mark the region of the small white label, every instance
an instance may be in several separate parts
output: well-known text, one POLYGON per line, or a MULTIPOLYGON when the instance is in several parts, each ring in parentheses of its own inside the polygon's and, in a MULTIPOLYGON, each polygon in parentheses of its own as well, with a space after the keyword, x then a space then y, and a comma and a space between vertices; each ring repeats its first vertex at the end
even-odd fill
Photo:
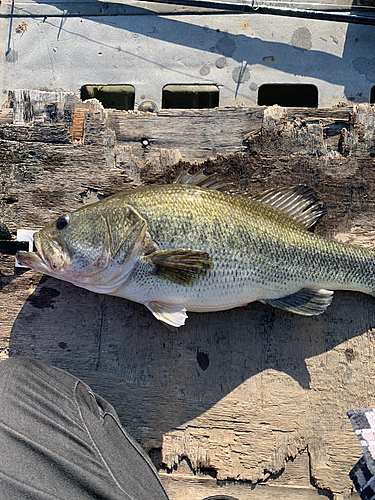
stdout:
MULTIPOLYGON (((33 252, 33 236, 35 232, 38 232, 36 230, 32 230, 18 229, 17 232, 17 241, 24 241, 28 242, 29 246, 28 252, 33 252)), ((15 267, 23 268, 27 268, 27 266, 21 265, 16 258, 15 261, 15 267)))

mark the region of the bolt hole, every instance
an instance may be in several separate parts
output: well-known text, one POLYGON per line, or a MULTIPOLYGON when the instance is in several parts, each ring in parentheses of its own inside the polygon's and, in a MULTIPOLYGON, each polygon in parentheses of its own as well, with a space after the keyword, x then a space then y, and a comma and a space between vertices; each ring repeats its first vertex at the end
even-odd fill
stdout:
POLYGON ((202 351, 197 350, 196 358, 199 366, 203 371, 207 370, 207 367, 208 369, 210 363, 209 354, 202 351))

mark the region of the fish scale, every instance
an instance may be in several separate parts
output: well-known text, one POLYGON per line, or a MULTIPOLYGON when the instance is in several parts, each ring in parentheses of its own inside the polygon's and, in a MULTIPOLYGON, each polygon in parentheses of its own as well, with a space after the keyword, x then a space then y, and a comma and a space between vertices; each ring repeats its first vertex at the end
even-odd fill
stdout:
MULTIPOLYGON (((176 185, 171 187, 156 187, 151 201, 149 190, 139 190, 126 196, 126 201, 132 204, 146 220, 150 232, 163 250, 178 247, 205 250, 213 257, 214 267, 200 280, 199 285, 184 289, 176 287, 170 297, 165 291, 159 300, 171 300, 171 296, 183 296, 188 310, 203 311, 235 307, 250 298, 254 300, 271 298, 293 293, 304 287, 350 288, 357 285, 371 293, 374 287, 373 279, 367 284, 365 269, 366 265, 372 266, 373 251, 353 247, 320 237, 300 228, 292 219, 259 202, 215 191, 176 185), (197 287, 205 297, 205 304, 195 304, 191 299, 197 297, 197 287), (230 215, 230 221, 223 220, 226 214, 230 215), (194 230, 190 223, 195 219, 194 230), (173 245, 168 239, 173 235, 173 245), (240 271, 236 277, 235 270, 240 271)), ((152 280, 139 280, 140 285, 139 294, 147 294, 146 288, 156 286, 152 280)), ((165 289, 165 282, 160 282, 160 287, 165 289)), ((137 272, 137 267, 134 271, 134 279, 137 272)))
POLYGON ((40 231, 35 238, 37 255, 21 251, 18 258, 35 269, 95 291, 123 297, 146 305, 157 318, 173 326, 181 326, 187 317, 186 310, 202 312, 230 309, 257 300, 298 314, 309 315, 322 313, 331 302, 333 290, 342 289, 359 291, 374 295, 374 251, 345 244, 316 235, 310 230, 325 212, 309 189, 300 186, 270 190, 252 197, 225 192, 230 188, 214 175, 206 177, 201 173, 193 175, 183 172, 173 184, 144 187, 119 193, 99 202, 82 208, 40 231))

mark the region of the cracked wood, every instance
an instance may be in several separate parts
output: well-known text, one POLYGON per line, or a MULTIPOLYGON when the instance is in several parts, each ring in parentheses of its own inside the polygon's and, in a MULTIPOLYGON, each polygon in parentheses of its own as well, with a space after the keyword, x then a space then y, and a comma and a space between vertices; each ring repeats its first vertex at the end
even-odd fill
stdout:
MULTIPOLYGON (((301 318, 256 303, 240 309, 209 314, 190 314, 189 323, 176 335, 157 322, 142 306, 114 297, 100 296, 30 271, 15 276, 12 257, 0 258, 1 356, 25 354, 67 370, 83 379, 115 406, 125 427, 162 465, 162 476, 173 500, 225 494, 238 498, 314 498, 332 494, 336 500, 349 498, 352 486, 347 473, 362 453, 344 411, 357 406, 375 406, 373 363, 375 340, 375 299, 359 294, 337 292, 330 308, 321 317, 301 318)), ((239 187, 255 193, 273 187, 305 183, 316 190, 329 211, 316 231, 355 244, 373 246, 375 241, 374 108, 366 105, 340 107, 331 109, 240 108, 186 111, 162 111, 155 114, 104 110, 97 101, 72 101, 70 94, 14 93, 14 99, 32 98, 36 108, 25 112, 0 111, 1 219, 14 235, 17 228, 38 229, 57 216, 125 188, 157 182, 171 182, 180 168, 190 166, 226 176, 239 187), (80 141, 75 140, 74 120, 79 121, 80 141), (140 139, 147 138, 150 143, 144 148, 140 139)))

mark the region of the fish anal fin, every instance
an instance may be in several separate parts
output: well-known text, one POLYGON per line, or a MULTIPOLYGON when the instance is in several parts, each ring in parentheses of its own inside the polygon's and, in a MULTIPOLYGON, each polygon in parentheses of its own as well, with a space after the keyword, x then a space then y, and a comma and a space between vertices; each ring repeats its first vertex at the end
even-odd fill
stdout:
POLYGON ((208 253, 201 251, 197 251, 181 249, 173 249, 175 250, 157 251, 147 256, 147 257, 154 267, 154 274, 160 278, 185 286, 189 286, 196 282, 198 278, 205 274, 208 269, 212 266, 212 260, 208 253))
POLYGON ((186 308, 180 305, 173 304, 169 304, 153 301, 151 302, 145 303, 145 305, 152 313, 157 319, 173 327, 179 327, 184 325, 186 318, 187 320, 186 308))
POLYGON ((299 290, 299 292, 276 299, 266 300, 261 300, 260 302, 268 304, 274 307, 305 316, 310 316, 322 314, 331 303, 333 296, 333 292, 325 289, 314 290, 306 289, 299 290))
POLYGON ((317 199, 313 191, 306 186, 297 185, 293 187, 287 187, 269 190, 250 197, 251 200, 258 201, 269 205, 281 211, 291 217, 305 228, 312 231, 316 225, 326 212, 326 210, 323 206, 317 199))

